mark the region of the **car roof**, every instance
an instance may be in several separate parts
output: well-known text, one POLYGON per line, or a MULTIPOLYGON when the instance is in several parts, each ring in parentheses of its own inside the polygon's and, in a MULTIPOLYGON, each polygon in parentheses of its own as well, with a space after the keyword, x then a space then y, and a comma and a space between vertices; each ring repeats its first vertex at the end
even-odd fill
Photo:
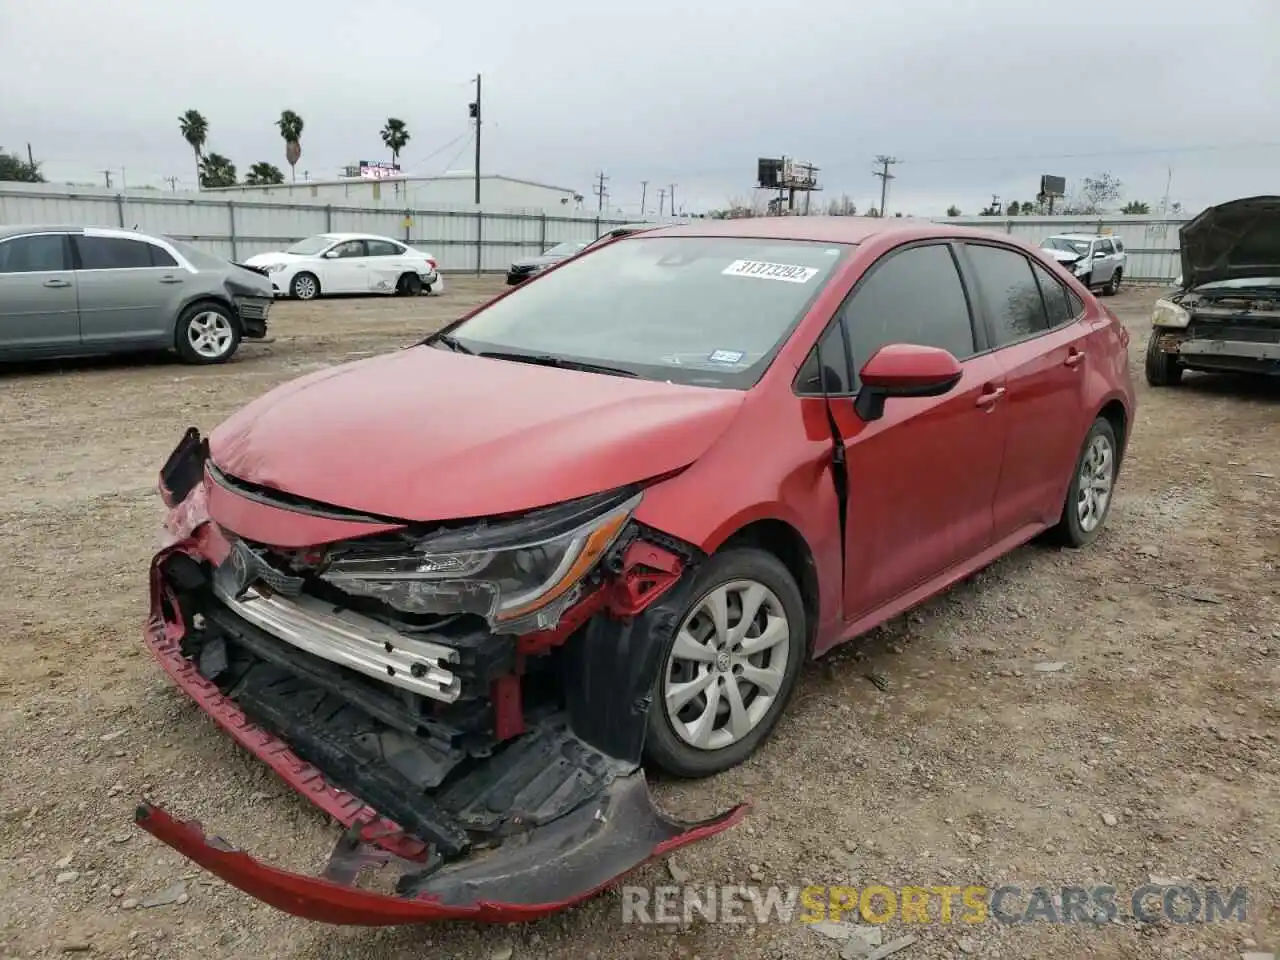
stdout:
POLYGON ((1082 240, 1105 239, 1110 239, 1110 235, 1077 233, 1064 233, 1050 235, 1047 239, 1069 239, 1082 240))
POLYGON ((378 235, 366 233, 351 233, 325 232, 314 235, 340 241, 360 239, 370 239, 385 240, 397 243, 402 245, 406 245, 404 241, 382 235, 378 235))
POLYGON ((154 241, 161 238, 157 235, 138 230, 114 227, 75 225, 19 224, 0 225, 0 240, 11 237, 47 233, 85 234, 100 236, 130 237, 154 241))
POLYGON ((935 224, 924 219, 827 216, 784 216, 720 220, 702 219, 686 224, 666 226, 644 231, 644 238, 677 236, 733 237, 859 244, 878 234, 896 234, 904 238, 991 237, 993 232, 979 229, 935 224))

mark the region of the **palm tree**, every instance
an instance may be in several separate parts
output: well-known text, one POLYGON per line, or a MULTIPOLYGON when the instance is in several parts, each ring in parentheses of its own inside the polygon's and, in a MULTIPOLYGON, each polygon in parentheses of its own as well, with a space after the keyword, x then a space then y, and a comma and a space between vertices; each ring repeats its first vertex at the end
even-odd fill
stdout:
POLYGON ((203 148, 207 140, 208 132, 208 123, 201 113, 191 108, 179 117, 180 129, 183 137, 192 149, 195 155, 197 174, 197 185, 201 183, 201 160, 203 148))
POLYGON ((237 181, 237 173, 235 165, 227 158, 216 153, 210 153, 202 158, 199 170, 201 186, 208 187, 221 187, 234 186, 237 181))
POLYGON ((296 182, 296 165, 301 155, 301 148, 300 141, 304 126, 304 120, 293 110, 285 109, 277 122, 280 133, 286 144, 286 159, 290 166, 292 179, 296 182))
POLYGON ((381 132, 381 137, 384 144, 392 152, 393 165, 398 164, 398 155, 411 138, 410 134, 404 122, 396 118, 389 118, 381 132))
POLYGON ((275 165, 268 162, 259 162, 252 165, 245 179, 245 183, 249 185, 266 185, 281 184, 285 181, 283 174, 275 165))
POLYGON ((958 206, 954 205, 949 206, 946 212, 946 216, 951 217, 958 217, 962 215, 961 209, 958 206))

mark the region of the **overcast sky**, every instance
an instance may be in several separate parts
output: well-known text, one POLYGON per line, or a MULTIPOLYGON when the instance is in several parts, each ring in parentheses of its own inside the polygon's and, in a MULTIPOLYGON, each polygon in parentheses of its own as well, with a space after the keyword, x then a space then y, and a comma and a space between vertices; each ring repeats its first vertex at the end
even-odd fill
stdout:
POLYGON ((275 121, 284 107, 305 119, 300 170, 325 180, 359 159, 390 159, 377 134, 388 115, 406 120, 413 138, 400 160, 409 172, 429 174, 471 167, 467 110, 476 72, 484 74, 483 170, 590 191, 595 171, 606 172, 612 206, 638 211, 642 180, 648 180, 650 210, 661 185, 675 183, 678 202, 694 212, 749 195, 757 156, 785 154, 820 165, 825 199, 847 192, 861 209, 879 200, 871 159, 880 152, 902 158, 890 190, 889 211, 937 215, 953 202, 972 214, 996 193, 1004 199, 1030 199, 1043 172, 1078 178, 1105 169, 1124 181, 1126 198, 1159 202, 1172 169, 1171 197, 1192 209, 1241 195, 1280 191, 1280 0, 814 0, 789 6, 773 0, 480 0, 468 3, 320 0, 284 4, 229 0, 0 0, 0 145, 24 152, 28 140, 50 180, 102 181, 102 168, 122 169, 130 185, 175 175, 194 186, 194 159, 179 133, 177 115, 196 107, 211 123, 207 149, 230 156, 242 172, 259 159, 287 168, 275 121))

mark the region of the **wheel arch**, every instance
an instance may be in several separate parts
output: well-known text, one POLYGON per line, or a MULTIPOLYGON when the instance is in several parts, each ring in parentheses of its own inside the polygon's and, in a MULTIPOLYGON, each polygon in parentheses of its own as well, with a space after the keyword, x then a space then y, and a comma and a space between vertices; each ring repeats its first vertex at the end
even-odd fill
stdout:
POLYGON ((1117 397, 1112 397, 1103 404, 1098 411, 1095 419, 1100 418, 1106 419, 1115 433, 1119 450, 1119 458, 1122 463, 1126 452, 1129 435, 1130 417, 1129 411, 1121 399, 1117 397))
POLYGON ((799 530, 787 521, 775 518, 764 518, 751 521, 739 527, 722 540, 713 553, 736 547, 754 547, 770 554, 780 561, 796 581, 805 608, 806 622, 806 649, 812 654, 820 615, 820 588, 817 568, 811 548, 799 530))

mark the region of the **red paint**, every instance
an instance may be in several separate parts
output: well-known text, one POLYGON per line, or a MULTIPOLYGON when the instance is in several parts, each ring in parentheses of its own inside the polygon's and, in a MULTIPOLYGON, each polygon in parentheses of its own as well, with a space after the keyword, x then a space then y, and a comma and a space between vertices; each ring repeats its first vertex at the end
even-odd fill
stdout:
POLYGON ((491 685, 491 695, 494 717, 494 736, 501 742, 523 733, 525 728, 522 708, 521 687, 521 676, 519 672, 496 678, 491 685))
POLYGON ((859 377, 864 385, 886 391, 907 391, 959 379, 962 373, 960 365, 950 353, 939 348, 906 344, 889 344, 877 351, 860 370, 859 377))
MULTIPOLYGON (((529 921, 558 912, 593 897, 622 878, 618 876, 567 899, 540 904, 512 904, 483 901, 460 905, 447 905, 428 898, 406 898, 343 886, 323 879, 299 875, 263 863, 215 838, 207 838, 198 822, 178 821, 161 809, 146 804, 138 810, 136 824, 166 844, 247 894, 292 915, 325 923, 376 926, 451 920, 461 920, 485 923, 508 923, 529 921)), ((662 856, 688 844, 727 830, 742 820, 747 808, 740 805, 712 823, 702 824, 655 845, 648 860, 662 856)))

